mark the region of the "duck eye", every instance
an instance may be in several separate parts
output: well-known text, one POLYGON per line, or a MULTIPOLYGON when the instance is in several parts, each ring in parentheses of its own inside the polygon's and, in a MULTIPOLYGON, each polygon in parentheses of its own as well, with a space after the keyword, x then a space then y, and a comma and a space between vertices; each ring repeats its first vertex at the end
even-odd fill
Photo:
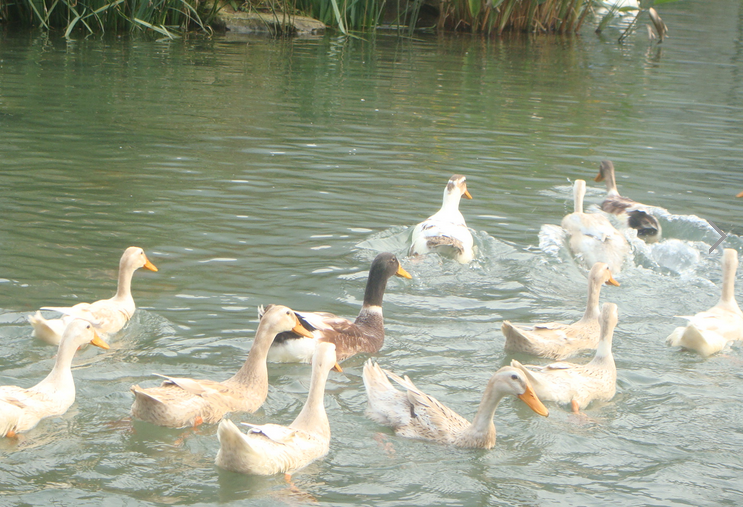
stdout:
POLYGON ((515 374, 512 374, 511 378, 514 380, 517 380, 518 378, 519 377, 515 374))

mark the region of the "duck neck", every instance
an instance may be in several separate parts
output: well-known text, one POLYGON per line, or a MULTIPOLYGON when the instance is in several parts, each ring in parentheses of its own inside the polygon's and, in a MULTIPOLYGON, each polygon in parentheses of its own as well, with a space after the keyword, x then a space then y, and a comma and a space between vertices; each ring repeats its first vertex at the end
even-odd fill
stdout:
POLYGON ((735 278, 738 262, 736 252, 729 252, 726 250, 723 254, 722 292, 718 305, 719 306, 731 307, 738 312, 740 312, 734 293, 735 278))
POLYGON ((369 273, 364 296, 363 307, 377 307, 381 308, 388 278, 385 273, 382 266, 372 265, 369 273))
POLYGON ((574 185, 574 213, 583 213, 583 200, 585 192, 585 188, 584 183, 582 186, 578 181, 574 185))
POLYGON ((468 430, 472 438, 484 441, 490 438, 495 439, 495 427, 493 421, 494 414, 498 405, 506 393, 498 389, 498 385, 492 377, 484 392, 477 412, 468 430))
POLYGON ((618 196, 619 194, 617 188, 615 179, 615 175, 613 165, 611 165, 604 168, 602 172, 605 180, 607 191, 607 196, 618 196))
POLYGON ((451 192, 448 188, 444 190, 442 206, 439 213, 447 213, 458 212, 458 208, 460 203, 461 197, 456 188, 451 192))
POLYGON ((321 364, 314 363, 313 366, 309 390, 308 397, 300 413, 289 427, 320 434, 326 438, 330 438, 330 428, 324 404, 324 398, 326 382, 329 374, 329 370, 321 364))
POLYGON ((119 267, 117 291, 113 299, 120 300, 118 301, 132 300, 131 289, 131 284, 134 271, 130 266, 124 264, 123 259, 119 267))
POLYGON ((53 385, 56 392, 71 388, 74 393, 74 382, 71 370, 71 365, 77 348, 73 342, 63 340, 59 347, 54 366, 48 376, 37 385, 36 388, 46 385, 53 385))
POLYGON ((250 387, 251 391, 268 393, 268 373, 266 361, 270 347, 276 334, 274 330, 266 326, 259 325, 254 341, 247 358, 240 370, 231 378, 226 382, 236 383, 244 387, 250 387))
POLYGON ((601 335, 594 358, 592 359, 591 363, 596 363, 609 361, 613 362, 612 345, 614 328, 608 329, 602 324, 601 329, 601 335))
POLYGON ((598 319, 600 314, 599 299, 601 287, 602 283, 600 279, 595 279, 591 278, 589 281, 588 290, 587 304, 585 312, 581 320, 586 321, 592 321, 598 319))

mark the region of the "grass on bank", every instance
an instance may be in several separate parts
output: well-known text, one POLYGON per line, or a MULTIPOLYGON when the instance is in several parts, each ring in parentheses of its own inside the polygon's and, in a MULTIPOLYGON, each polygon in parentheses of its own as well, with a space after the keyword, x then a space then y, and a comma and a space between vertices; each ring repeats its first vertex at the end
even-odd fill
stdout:
POLYGON ((506 31, 537 33, 577 33, 588 18, 599 14, 598 32, 619 15, 635 14, 620 40, 634 30, 642 16, 647 15, 662 39, 668 31, 652 7, 677 0, 499 0, 249 0, 242 4, 240 0, 213 1, 209 0, 0 0, 0 20, 8 23, 62 30, 67 37, 76 29, 91 33, 108 31, 119 32, 140 29, 149 29, 171 38, 183 31, 211 32, 210 25, 222 5, 229 5, 236 10, 261 10, 285 17, 301 13, 315 18, 345 34, 351 31, 373 30, 383 26, 393 27, 407 36, 420 29, 463 31, 488 34, 500 34, 506 31))

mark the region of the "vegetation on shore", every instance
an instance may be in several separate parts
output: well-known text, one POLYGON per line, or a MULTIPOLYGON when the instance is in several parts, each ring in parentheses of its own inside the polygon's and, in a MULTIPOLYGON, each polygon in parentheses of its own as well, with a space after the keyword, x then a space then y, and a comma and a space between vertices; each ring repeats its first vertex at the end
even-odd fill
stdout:
POLYGON ((628 26, 623 36, 633 30, 641 16, 647 13, 662 40, 667 30, 652 6, 677 0, 383 0, 260 0, 256 3, 228 0, 222 3, 202 0, 0 0, 0 21, 12 24, 62 30, 67 37, 75 30, 84 30, 88 33, 148 29, 173 38, 178 32, 195 31, 211 33, 211 25, 221 7, 227 5, 237 10, 261 10, 284 18, 302 13, 313 17, 342 32, 373 30, 384 26, 396 29, 399 33, 409 35, 418 30, 468 31, 490 35, 511 31, 534 33, 576 33, 589 17, 599 17, 598 32, 619 14, 635 14, 635 18, 628 26))

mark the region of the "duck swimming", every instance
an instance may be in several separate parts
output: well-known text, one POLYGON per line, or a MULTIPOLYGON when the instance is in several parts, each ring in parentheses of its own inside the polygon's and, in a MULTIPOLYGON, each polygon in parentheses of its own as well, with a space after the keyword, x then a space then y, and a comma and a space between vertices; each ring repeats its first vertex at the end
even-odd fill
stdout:
POLYGON ((76 318, 81 318, 92 322, 98 331, 109 335, 118 332, 129 321, 136 310, 136 306, 131 293, 131 283, 134 272, 141 267, 156 272, 156 266, 149 261, 142 248, 136 247, 129 247, 124 252, 119 262, 118 285, 117 292, 112 298, 91 303, 80 303, 71 307, 42 307, 41 310, 50 310, 63 313, 62 318, 52 319, 45 319, 38 310, 35 315, 27 318, 34 328, 33 335, 49 344, 58 345, 64 330, 70 321, 76 318))
POLYGON ((268 362, 311 362, 317 342, 329 342, 335 344, 338 361, 342 361, 358 353, 377 353, 384 343, 384 323, 382 309, 382 303, 387 282, 393 275, 410 279, 411 275, 401 266, 396 256, 391 253, 379 253, 373 261, 369 273, 362 306, 357 318, 353 321, 325 312, 295 312, 307 329, 311 330, 311 336, 301 336, 291 332, 280 333, 276 337, 268 353, 268 362))
POLYGON ((599 173, 595 178, 596 182, 606 181, 607 195, 601 206, 603 211, 615 215, 626 222, 627 226, 636 230, 638 237, 649 243, 654 243, 660 240, 662 232, 661 226, 656 218, 649 213, 646 206, 619 194, 616 186, 614 168, 612 161, 605 160, 600 163, 599 173))
POLYGON ((465 175, 453 175, 449 180, 444 191, 442 206, 439 211, 424 221, 416 225, 412 234, 412 244, 408 255, 422 255, 434 251, 446 256, 452 257, 462 264, 469 263, 474 257, 474 244, 472 236, 459 209, 459 204, 462 197, 473 199, 467 188, 465 175))
POLYGON ((404 379, 384 369, 370 359, 364 364, 363 379, 368 399, 367 416, 380 424, 392 427, 398 436, 428 440, 460 447, 489 449, 495 446, 496 432, 493 420, 495 411, 500 401, 507 395, 513 395, 525 402, 533 411, 545 417, 550 413, 535 394, 526 375, 516 368, 507 366, 500 369, 492 375, 486 387, 473 422, 471 423, 432 397, 419 390, 406 375, 404 379), (401 392, 393 386, 389 380, 393 380, 405 390, 401 392))
POLYGON ((161 386, 144 389, 135 384, 131 389, 135 396, 131 409, 133 417, 162 426, 177 428, 217 422, 228 412, 254 412, 264 403, 268 392, 268 375, 266 361, 268 350, 277 333, 290 330, 296 333, 311 336, 310 332, 303 328, 294 312, 285 306, 273 305, 265 313, 259 324, 254 341, 247 358, 240 370, 232 377, 222 382, 178 377, 160 376, 166 379, 161 386))
POLYGON ((71 369, 72 360, 79 347, 90 344, 106 349, 110 348, 98 335, 91 323, 82 319, 71 319, 63 332, 53 369, 46 378, 31 388, 23 388, 15 386, 0 386, 0 436, 11 437, 34 428, 41 419, 64 414, 75 401, 76 391, 71 369))

